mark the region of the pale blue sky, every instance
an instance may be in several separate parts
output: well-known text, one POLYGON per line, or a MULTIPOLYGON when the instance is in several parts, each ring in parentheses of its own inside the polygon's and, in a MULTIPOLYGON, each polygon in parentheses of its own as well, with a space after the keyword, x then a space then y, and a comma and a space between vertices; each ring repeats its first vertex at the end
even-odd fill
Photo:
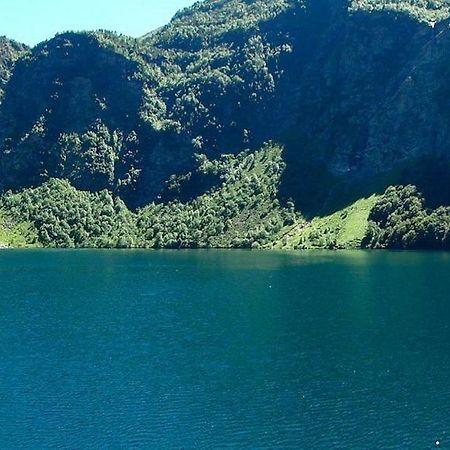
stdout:
POLYGON ((32 46, 54 36, 57 32, 105 29, 116 31, 132 36, 137 37, 167 23, 178 10, 193 4, 195 0, 0 0, 0 34, 32 46))

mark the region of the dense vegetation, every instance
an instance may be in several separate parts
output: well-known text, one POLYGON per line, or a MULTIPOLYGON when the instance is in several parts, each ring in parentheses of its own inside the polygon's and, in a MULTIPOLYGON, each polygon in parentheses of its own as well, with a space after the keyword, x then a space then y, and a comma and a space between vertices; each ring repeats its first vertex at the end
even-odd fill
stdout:
POLYGON ((283 208, 276 198, 277 188, 284 166, 281 149, 272 143, 255 153, 243 153, 236 156, 226 155, 219 160, 211 161, 199 154, 197 172, 169 180, 170 189, 180 189, 185 182, 195 176, 217 178, 218 184, 206 193, 189 202, 172 201, 164 204, 151 204, 136 212, 130 211, 123 202, 106 191, 95 193, 79 191, 64 180, 52 179, 35 189, 27 189, 17 194, 8 193, 1 199, 0 230, 0 246, 18 246, 128 248, 238 248, 323 249, 366 248, 381 249, 450 249, 450 207, 427 208, 425 200, 414 185, 389 187, 384 194, 360 200, 348 207, 329 216, 307 221, 297 214, 291 201, 283 208))
POLYGON ((450 207, 440 207, 436 209, 427 208, 423 196, 418 192, 416 186, 404 186, 390 187, 374 206, 369 215, 370 226, 363 245, 375 248, 408 249, 450 249, 450 207))
MULTIPOLYGON (((137 40, 105 31, 62 34, 31 49, 5 39, 0 39, 0 188, 4 242, 13 243, 12 235, 34 245, 80 247, 212 247, 345 248, 363 245, 379 248, 445 247, 446 208, 415 208, 416 220, 407 217, 403 206, 398 205, 384 218, 376 214, 379 203, 392 196, 391 190, 378 197, 390 185, 416 184, 419 191, 438 192, 437 204, 450 204, 450 183, 445 169, 431 173, 422 162, 429 159, 429 167, 449 168, 450 112, 448 92, 450 38, 443 23, 450 16, 450 1, 394 0, 322 0, 204 0, 178 13, 168 25, 137 40), (433 223, 436 231, 421 232, 424 223, 433 223), (410 233, 403 233, 399 223, 407 223, 410 233)), ((421 197, 408 191, 411 198, 421 197)))
POLYGON ((277 30, 261 32, 259 24, 275 18, 289 5, 287 1, 269 2, 216 1, 197 4, 192 8, 177 16, 169 26, 141 40, 135 40, 105 32, 82 34, 66 33, 38 46, 18 63, 8 87, 4 104, 0 110, 0 178, 4 188, 16 189, 37 184, 51 177, 66 178, 79 189, 98 190, 107 189, 122 197, 132 206, 141 206, 157 198, 165 180, 172 174, 191 170, 195 164, 193 154, 203 152, 214 158, 231 151, 238 152, 249 147, 255 149, 272 136, 266 132, 257 132, 258 123, 266 114, 274 95, 275 85, 282 75, 277 60, 291 49, 284 41, 276 42, 277 30))
POLYGON ((352 0, 352 8, 355 12, 359 10, 366 11, 383 11, 402 12, 406 13, 412 17, 424 22, 435 24, 440 21, 445 20, 450 17, 450 3, 446 0, 363 0, 352 0))
POLYGON ((10 78, 14 67, 14 63, 28 51, 28 49, 26 46, 1 36, 0 37, 0 105, 4 94, 4 86, 6 85, 10 78))
POLYGON ((37 246, 37 237, 33 226, 27 222, 17 221, 13 219, 2 211, 0 211, 0 249, 13 247, 14 248, 20 248, 33 246, 37 246))
POLYGON ((131 247, 135 245, 136 233, 133 215, 119 198, 113 198, 109 192, 90 193, 76 190, 65 180, 51 179, 36 189, 27 189, 17 194, 6 194, 2 199, 2 205, 3 214, 11 222, 17 224, 29 223, 34 231, 30 244, 53 247, 131 247))
POLYGON ((295 214, 293 204, 282 207, 276 197, 280 177, 284 168, 280 147, 269 144, 256 153, 243 153, 236 156, 226 155, 215 161, 210 161, 203 155, 198 155, 198 165, 196 173, 187 175, 180 180, 173 178, 168 183, 172 189, 194 176, 212 176, 219 181, 210 191, 189 202, 172 201, 166 204, 151 204, 135 213, 131 212, 119 198, 113 196, 107 191, 93 193, 77 190, 66 180, 52 179, 37 188, 28 189, 16 194, 9 193, 3 196, 1 203, 4 216, 12 223, 19 225, 29 223, 34 233, 29 233, 28 242, 35 245, 65 247, 114 247, 196 248, 211 247, 263 248, 272 243, 286 226, 291 226, 300 218, 295 214))
POLYGON ((237 156, 226 155, 217 161, 210 161, 203 155, 200 159, 201 163, 197 171, 218 176, 221 180, 221 186, 186 204, 177 201, 162 205, 152 204, 141 211, 138 218, 138 229, 143 232, 144 246, 179 248, 187 247, 192 248, 204 247, 227 248, 260 248, 269 246, 280 234, 286 226, 292 226, 297 219, 292 202, 283 207, 276 198, 277 190, 284 165, 279 147, 269 144, 256 153, 244 153, 237 156))

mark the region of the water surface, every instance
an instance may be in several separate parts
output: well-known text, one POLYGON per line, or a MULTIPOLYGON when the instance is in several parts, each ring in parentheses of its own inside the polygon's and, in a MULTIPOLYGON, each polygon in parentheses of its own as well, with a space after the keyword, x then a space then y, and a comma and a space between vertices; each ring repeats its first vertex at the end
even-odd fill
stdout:
POLYGON ((27 449, 270 448, 291 449, 433 449, 438 438, 442 448, 450 448, 450 254, 438 253, 336 252, 154 251, 5 251, 0 254, 0 449, 27 449))

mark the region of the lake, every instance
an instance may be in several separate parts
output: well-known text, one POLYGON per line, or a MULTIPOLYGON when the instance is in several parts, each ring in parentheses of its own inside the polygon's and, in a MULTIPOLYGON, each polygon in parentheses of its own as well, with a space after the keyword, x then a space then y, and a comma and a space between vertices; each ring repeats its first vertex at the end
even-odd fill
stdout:
POLYGON ((296 449, 423 449, 450 446, 450 253, 343 252, 173 251, 80 251, 14 250, 0 252, 0 448, 5 449, 213 449, 217 448, 296 449))

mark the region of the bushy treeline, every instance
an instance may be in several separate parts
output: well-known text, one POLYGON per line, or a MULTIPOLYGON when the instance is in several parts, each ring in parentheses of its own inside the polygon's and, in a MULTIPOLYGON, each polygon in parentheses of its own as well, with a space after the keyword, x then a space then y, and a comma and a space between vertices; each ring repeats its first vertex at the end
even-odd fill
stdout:
POLYGON ((29 222, 35 230, 37 244, 47 247, 60 247, 64 248, 83 247, 132 247, 136 245, 136 233, 134 216, 119 198, 115 198, 107 191, 92 193, 77 190, 66 180, 52 179, 35 189, 27 189, 19 193, 4 195, 1 201, 1 207, 7 216, 18 223, 29 222))
POLYGON ((283 207, 277 198, 279 179, 284 168, 279 147, 270 144, 257 152, 223 156, 220 160, 211 161, 199 155, 198 172, 213 172, 220 181, 208 192, 188 202, 172 201, 167 203, 153 204, 135 212, 130 211, 122 201, 107 191, 92 193, 77 190, 65 180, 52 179, 37 188, 25 190, 17 194, 8 193, 2 197, 0 215, 0 245, 22 246, 28 244, 47 247, 80 248, 275 248, 299 249, 320 248, 328 249, 351 248, 398 249, 450 249, 450 207, 427 208, 424 199, 414 185, 389 187, 383 195, 359 201, 353 205, 328 217, 315 219, 308 223, 297 213, 292 202, 283 207))
POLYGON ((138 216, 138 230, 143 233, 143 245, 151 247, 190 248, 259 248, 267 246, 276 240, 284 227, 292 224, 298 219, 293 206, 282 207, 277 198, 279 182, 284 166, 279 147, 269 144, 257 153, 243 153, 237 156, 227 155, 216 161, 210 161, 205 157, 199 159, 200 163, 199 170, 205 172, 212 172, 220 177, 221 183, 219 187, 187 203, 176 201, 166 204, 153 204, 143 209, 138 216))
POLYGON ((299 222, 280 240, 274 244, 279 248, 310 249, 352 249, 361 248, 384 249, 450 249, 450 207, 442 206, 435 208, 427 207, 425 199, 415 186, 411 185, 390 186, 383 195, 376 195, 358 200, 353 204, 328 216, 315 218, 308 223, 299 222))
POLYGON ((389 11, 405 13, 423 22, 434 23, 447 19, 450 15, 450 5, 448 0, 353 0, 351 4, 352 9, 356 10, 371 11, 389 11))
POLYGON ((98 193, 93 193, 77 190, 66 180, 51 179, 39 187, 4 195, 1 201, 1 208, 9 218, 17 223, 30 223, 35 231, 36 243, 46 247, 89 247, 128 248, 132 247, 179 248, 231 248, 235 247, 258 248, 266 246, 275 241, 282 229, 298 219, 293 207, 282 207, 276 197, 280 177, 284 167, 280 147, 269 144, 257 152, 223 156, 220 160, 210 161, 204 156, 199 156, 198 172, 212 172, 218 177, 219 183, 207 193, 187 203, 176 201, 165 204, 152 204, 136 212, 130 211, 122 201, 105 190, 98 193))
POLYGON ((389 187, 376 203, 369 216, 369 231, 362 245, 373 248, 408 249, 450 249, 450 207, 440 207, 436 209, 430 209, 426 207, 424 198, 414 185, 389 187))

